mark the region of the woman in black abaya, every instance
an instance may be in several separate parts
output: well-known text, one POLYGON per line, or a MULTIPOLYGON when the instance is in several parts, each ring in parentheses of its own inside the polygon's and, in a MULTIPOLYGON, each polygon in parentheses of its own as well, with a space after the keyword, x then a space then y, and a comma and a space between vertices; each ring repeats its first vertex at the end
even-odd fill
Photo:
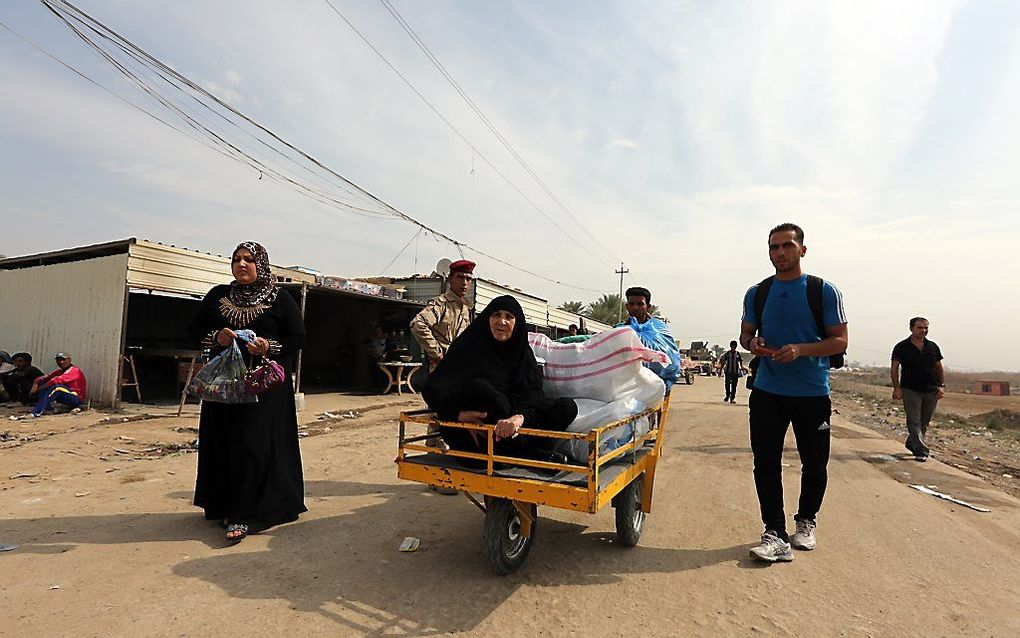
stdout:
POLYGON ((192 327, 192 335, 214 354, 229 346, 235 337, 235 330, 248 329, 256 333, 256 340, 246 346, 249 364, 259 365, 262 357, 271 358, 284 367, 285 382, 260 395, 257 403, 239 404, 203 402, 199 430, 198 470, 194 503, 205 510, 206 519, 224 521, 227 540, 238 542, 248 535, 275 525, 295 520, 305 511, 302 468, 298 440, 294 393, 291 381, 294 356, 303 345, 305 330, 298 306, 289 294, 280 292, 271 273, 268 255, 264 247, 254 242, 243 242, 232 253, 233 283, 214 287, 206 296, 192 327))
MULTIPOLYGON (((513 296, 502 296, 493 300, 485 309, 453 343, 426 383, 422 393, 427 404, 444 421, 495 424, 496 454, 533 457, 542 453, 533 448, 537 442, 514 436, 521 427, 562 431, 577 417, 577 403, 568 398, 550 399, 543 394, 541 372, 527 338, 526 319, 519 303, 513 296)), ((452 449, 485 453, 487 439, 469 430, 445 427, 441 429, 444 440, 452 449)))

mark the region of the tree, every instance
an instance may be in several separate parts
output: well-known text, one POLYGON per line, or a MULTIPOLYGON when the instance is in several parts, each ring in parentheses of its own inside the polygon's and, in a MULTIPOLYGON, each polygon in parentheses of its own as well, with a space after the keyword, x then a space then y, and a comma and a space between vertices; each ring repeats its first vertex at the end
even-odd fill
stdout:
POLYGON ((718 344, 714 344, 710 349, 716 358, 720 357, 726 350, 724 347, 718 344))
POLYGON ((561 304, 558 309, 578 315, 583 314, 585 304, 581 301, 566 301, 561 304))
POLYGON ((623 305, 621 301, 621 297, 617 294, 603 294, 599 299, 588 304, 586 316, 596 321, 611 325, 618 323, 623 312, 623 305))

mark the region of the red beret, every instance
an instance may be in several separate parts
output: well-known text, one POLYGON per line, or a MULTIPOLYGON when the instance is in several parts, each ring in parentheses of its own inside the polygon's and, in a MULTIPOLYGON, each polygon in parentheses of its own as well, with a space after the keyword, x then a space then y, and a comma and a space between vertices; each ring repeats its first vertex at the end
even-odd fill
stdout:
POLYGON ((469 260, 462 260, 451 262, 450 269, 450 273, 459 272, 472 273, 476 265, 475 263, 469 260))

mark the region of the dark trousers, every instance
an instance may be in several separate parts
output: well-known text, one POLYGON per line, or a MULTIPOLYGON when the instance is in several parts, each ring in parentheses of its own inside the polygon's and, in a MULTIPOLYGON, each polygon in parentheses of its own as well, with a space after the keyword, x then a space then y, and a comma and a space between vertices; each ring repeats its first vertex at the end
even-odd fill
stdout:
POLYGON ((903 387, 903 403, 906 416, 906 421, 908 432, 908 437, 905 444, 908 450, 917 456, 927 456, 930 451, 926 443, 926 433, 936 407, 937 401, 935 391, 925 392, 920 392, 903 387))
POLYGON ((25 405, 32 403, 30 396, 30 392, 34 379, 27 377, 14 377, 10 378, 5 378, 2 382, 3 387, 11 401, 17 401, 25 405))
POLYGON ((725 372, 725 392, 726 399, 735 399, 739 375, 735 373, 725 372))
MULTIPOLYGON (((457 402, 458 411, 476 411, 487 413, 484 423, 493 424, 514 414, 509 397, 485 380, 476 379, 463 384, 457 402)), ((577 405, 572 399, 555 399, 548 407, 535 411, 534 423, 526 422, 523 426, 538 429, 564 430, 577 416, 577 405)), ((555 441, 538 437, 517 436, 511 439, 504 439, 494 443, 494 454, 534 458, 550 451, 555 441)), ((477 432, 477 439, 471 435, 472 431, 460 428, 440 427, 443 439, 452 449, 487 454, 487 439, 482 432, 477 432)))
POLYGON ((814 520, 821 506, 827 482, 827 463, 829 459, 831 402, 829 396, 813 397, 794 397, 777 395, 756 389, 751 392, 749 400, 750 424, 750 439, 754 463, 754 479, 762 517, 766 530, 773 530, 786 540, 786 524, 784 508, 782 477, 782 456, 787 428, 792 423, 798 452, 801 462, 801 489, 796 520, 814 520))

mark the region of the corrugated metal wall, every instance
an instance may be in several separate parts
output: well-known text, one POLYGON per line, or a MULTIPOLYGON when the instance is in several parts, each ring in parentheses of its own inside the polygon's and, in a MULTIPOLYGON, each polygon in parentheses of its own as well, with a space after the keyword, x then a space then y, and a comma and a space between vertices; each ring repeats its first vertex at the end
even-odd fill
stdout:
MULTIPOLYGON (((552 307, 543 299, 527 293, 483 279, 476 279, 468 295, 473 295, 476 311, 480 312, 493 299, 502 295, 513 295, 521 304, 529 323, 541 326, 554 326, 565 330, 571 323, 580 325, 578 316, 552 307)), ((419 277, 417 278, 395 279, 392 283, 406 288, 405 299, 424 302, 442 293, 442 281, 437 277, 419 277)), ((584 322, 587 329, 592 332, 598 332, 610 329, 612 326, 585 318, 584 322)))
POLYGON ((204 296, 213 286, 231 281, 230 261, 226 258, 148 242, 139 242, 130 246, 127 275, 127 284, 133 288, 150 289, 181 294, 204 296))
MULTIPOLYGON (((550 325, 567 330, 570 324, 581 326, 580 316, 566 311, 554 308, 550 306, 549 313, 550 325)), ((584 324, 586 329, 590 332, 595 333, 610 329, 612 326, 584 317, 584 324)))
POLYGON ((393 280, 393 284, 405 288, 405 292, 404 299, 421 302, 423 303, 443 293, 442 286, 442 280, 437 277, 418 277, 414 278, 397 279, 393 280))
POLYGON ((89 397, 94 405, 113 405, 120 394, 119 366, 128 254, 121 254, 73 262, 13 270, 0 270, 0 348, 10 352, 27 351, 33 355, 35 365, 47 373, 55 368, 53 354, 65 350, 83 371, 87 380, 89 397))
POLYGON ((547 317, 548 305, 547 301, 529 294, 483 279, 476 279, 474 283, 475 301, 475 309, 480 312, 495 298, 504 295, 510 295, 516 298, 521 305, 528 323, 540 326, 548 325, 547 317))
MULTIPOLYGON (((203 296, 215 285, 231 282, 232 277, 229 258, 146 241, 139 241, 129 247, 127 283, 132 288, 157 290, 167 292, 203 296)), ((272 269, 274 276, 289 281, 315 283, 315 275, 274 265, 272 269)))

